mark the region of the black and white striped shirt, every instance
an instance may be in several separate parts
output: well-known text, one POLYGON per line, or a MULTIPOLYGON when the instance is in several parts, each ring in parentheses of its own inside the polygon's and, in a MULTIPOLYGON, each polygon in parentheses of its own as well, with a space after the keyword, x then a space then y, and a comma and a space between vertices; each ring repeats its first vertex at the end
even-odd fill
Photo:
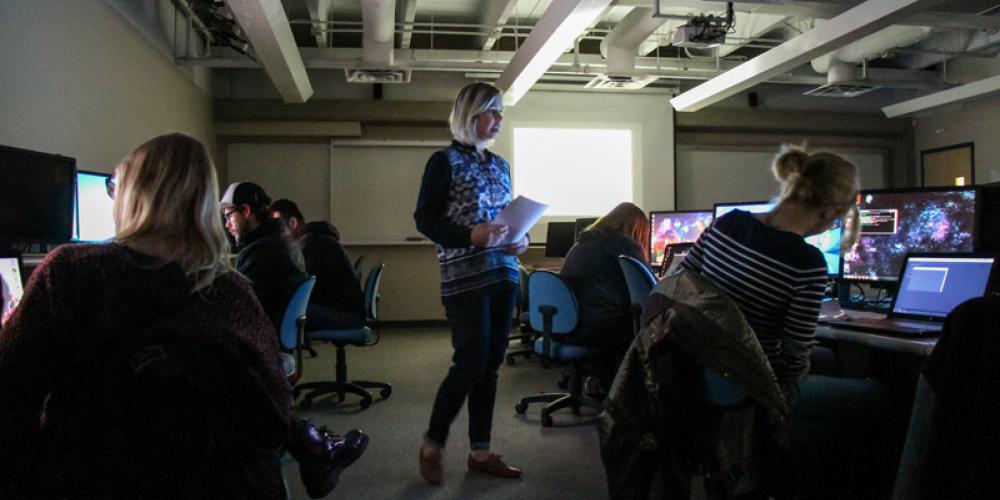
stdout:
POLYGON ((805 375, 809 369, 809 355, 814 343, 814 333, 827 279, 827 267, 820 251, 806 243, 800 235, 772 228, 745 211, 735 211, 718 219, 700 238, 682 264, 684 268, 700 272, 730 295, 739 307, 754 330, 779 380, 784 383, 805 375))

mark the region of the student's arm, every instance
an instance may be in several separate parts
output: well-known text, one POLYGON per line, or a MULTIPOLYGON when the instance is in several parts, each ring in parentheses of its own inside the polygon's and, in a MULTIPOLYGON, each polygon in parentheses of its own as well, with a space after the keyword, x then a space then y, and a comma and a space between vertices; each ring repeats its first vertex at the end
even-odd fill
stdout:
POLYGON ((826 270, 825 263, 823 268, 815 270, 806 277, 794 288, 784 320, 783 333, 778 359, 784 379, 795 380, 807 374, 810 368, 809 359, 812 346, 816 343, 814 339, 820 308, 826 285, 826 270))
POLYGON ((433 154, 426 165, 417 202, 416 209, 413 216, 418 230, 440 246, 452 248, 471 246, 471 228, 456 224, 444 217, 449 201, 448 197, 451 180, 451 165, 445 154, 439 151, 433 154))

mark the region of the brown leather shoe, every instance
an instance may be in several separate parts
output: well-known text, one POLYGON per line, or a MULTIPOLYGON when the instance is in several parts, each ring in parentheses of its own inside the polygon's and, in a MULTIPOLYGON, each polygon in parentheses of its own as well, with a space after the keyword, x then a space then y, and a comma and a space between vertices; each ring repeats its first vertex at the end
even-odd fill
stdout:
POLYGON ((442 457, 439 452, 436 457, 425 457, 421 450, 419 454, 420 474, 424 480, 433 485, 440 485, 443 478, 443 474, 441 462, 442 457))
POLYGON ((508 478, 512 479, 521 477, 521 469, 509 466, 502 460, 500 455, 493 454, 491 453, 486 461, 479 461, 473 458, 471 454, 468 456, 467 466, 469 470, 487 474, 502 478, 508 478))

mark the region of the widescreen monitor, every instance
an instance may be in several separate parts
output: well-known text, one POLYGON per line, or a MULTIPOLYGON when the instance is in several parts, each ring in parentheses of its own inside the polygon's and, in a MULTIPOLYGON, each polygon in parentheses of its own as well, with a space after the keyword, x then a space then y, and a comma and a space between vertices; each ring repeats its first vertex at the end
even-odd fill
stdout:
POLYGON ((574 239, 577 240, 579 239, 581 233, 585 231, 598 220, 598 217, 585 217, 583 218, 577 218, 575 221, 575 232, 574 239))
POLYGON ((110 175, 96 172, 78 171, 77 178, 77 193, 74 208, 74 228, 73 232, 75 240, 82 241, 105 241, 115 236, 115 227, 113 217, 113 200, 110 195, 107 185, 110 175))
POLYGON ((72 233, 73 205, 75 186, 75 159, 0 145, 0 242, 49 243, 62 243, 70 240, 72 233))
POLYGON ((568 252, 575 242, 575 232, 576 226, 575 222, 549 222, 547 226, 545 249, 545 257, 565 257, 568 252))
POLYGON ((651 229, 650 234, 650 263, 658 263, 662 262, 667 245, 682 243, 694 243, 711 223, 713 219, 712 211, 654 211, 650 212, 651 229))
MULTIPOLYGON (((830 229, 818 234, 806 237, 806 242, 820 250, 827 265, 827 273, 831 276, 839 276, 840 268, 840 244, 842 235, 841 220, 838 219, 830 229)), ((717 219, 723 215, 737 209, 753 213, 763 213, 768 212, 776 205, 772 202, 756 201, 758 202, 716 203, 714 207, 714 217, 717 219)))
POLYGON ((880 190, 862 191, 858 198, 860 216, 859 241, 852 249, 843 255, 843 278, 850 281, 896 282, 905 256, 909 252, 972 252, 975 248, 976 192, 973 187, 947 187, 943 188, 922 188, 902 190, 880 190))

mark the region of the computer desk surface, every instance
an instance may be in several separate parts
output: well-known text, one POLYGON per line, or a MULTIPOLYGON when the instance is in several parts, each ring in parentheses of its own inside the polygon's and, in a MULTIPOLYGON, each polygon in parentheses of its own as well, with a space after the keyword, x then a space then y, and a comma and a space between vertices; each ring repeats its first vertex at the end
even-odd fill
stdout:
POLYGON ((896 352, 918 355, 924 357, 930 356, 938 340, 939 336, 917 337, 894 336, 835 328, 829 325, 821 324, 816 327, 816 335, 818 339, 840 342, 848 342, 873 348, 896 352))

